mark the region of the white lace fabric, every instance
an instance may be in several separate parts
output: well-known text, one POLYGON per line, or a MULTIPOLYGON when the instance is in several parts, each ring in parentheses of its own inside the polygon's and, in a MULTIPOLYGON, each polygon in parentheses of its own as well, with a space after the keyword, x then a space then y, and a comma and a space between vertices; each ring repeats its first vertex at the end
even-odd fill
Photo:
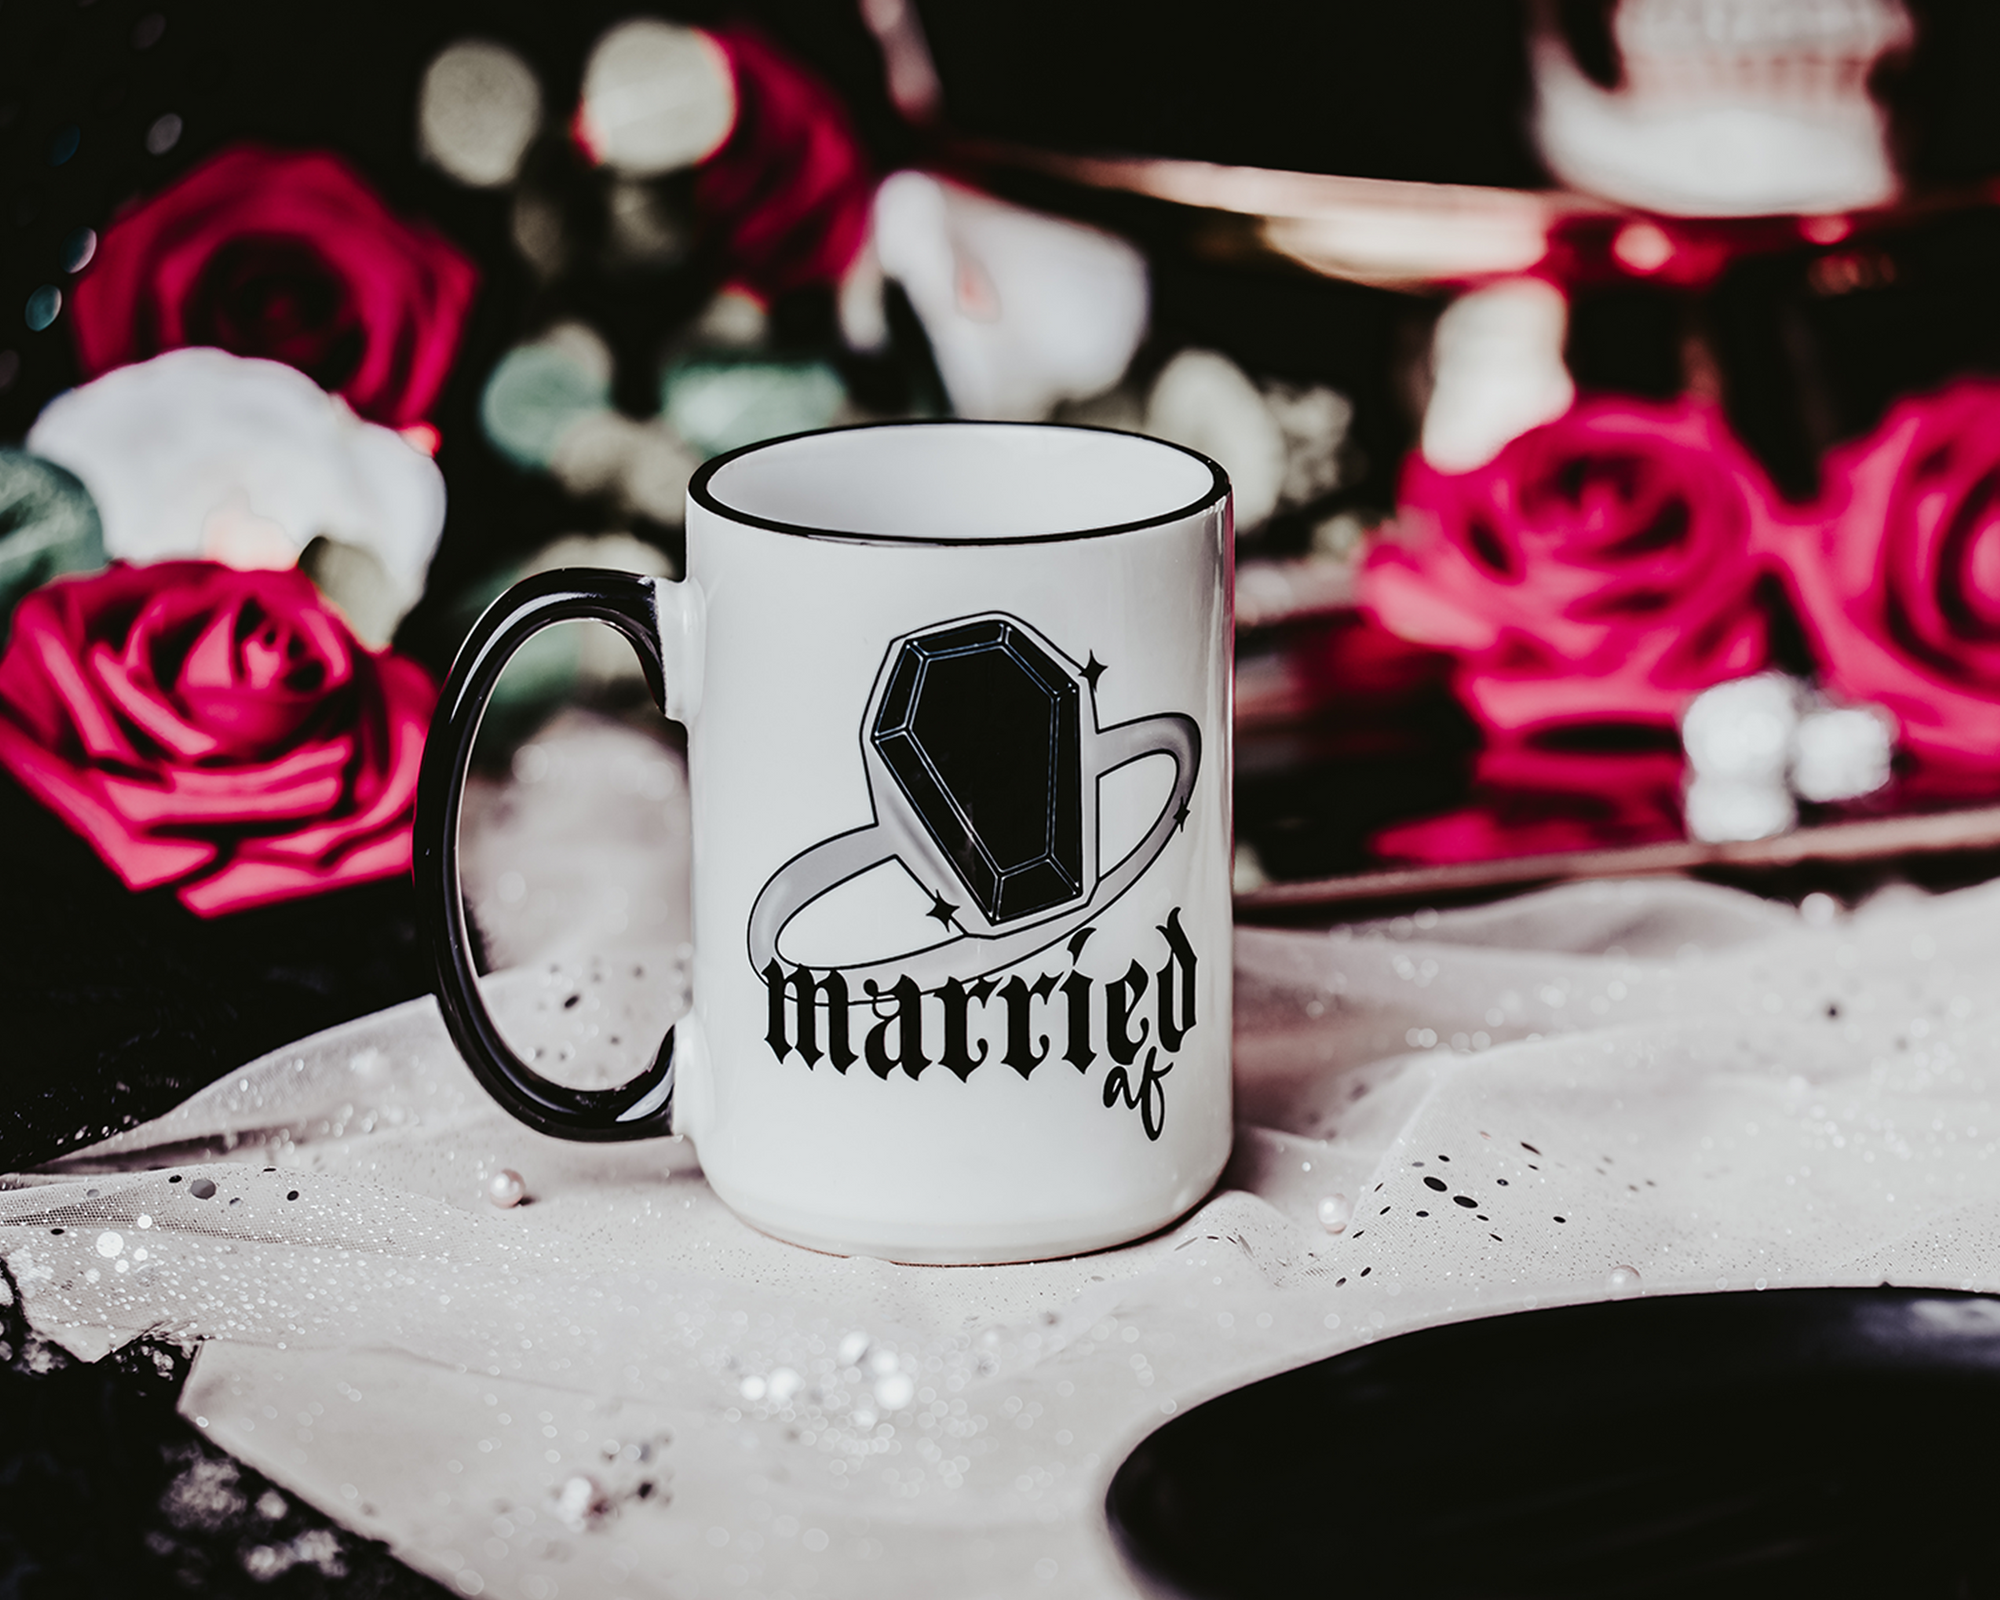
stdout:
MULTIPOLYGON (((181 1409, 219 1445, 461 1593, 509 1596, 974 1596, 1135 1594, 1101 1510, 1108 1479, 1134 1443, 1176 1411, 1255 1378, 1422 1325, 1610 1296, 1872 1283, 2000 1290, 1998 885, 1937 897, 1892 891, 1849 915, 1816 901, 1810 917, 1733 891, 1662 880, 1573 886, 1482 908, 1325 932, 1238 930, 1238 1149, 1222 1186, 1191 1216, 1147 1242, 1067 1262, 972 1269, 915 1268, 814 1254, 757 1235, 720 1206, 687 1144, 566 1145, 517 1125, 485 1099, 425 1000, 362 1019, 254 1062, 157 1121, 0 1192, 0 1248, 35 1329, 89 1358, 143 1334, 202 1341, 181 1409), (524 1174, 533 1203, 505 1212, 484 1200, 484 1179, 504 1166, 524 1174)), ((672 946, 615 947, 599 923, 600 954, 556 951, 489 984, 502 1024, 562 1060, 562 1043, 656 1034, 679 971, 672 946)))

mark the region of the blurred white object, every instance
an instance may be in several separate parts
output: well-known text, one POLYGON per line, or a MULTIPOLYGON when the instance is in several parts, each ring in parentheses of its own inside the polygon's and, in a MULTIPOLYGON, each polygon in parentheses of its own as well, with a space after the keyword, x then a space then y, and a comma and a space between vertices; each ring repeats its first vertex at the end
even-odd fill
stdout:
POLYGON ((934 121, 942 109, 943 91, 913 0, 861 0, 860 13, 882 52, 886 83, 891 99, 906 118, 919 124, 934 121))
POLYGON ((1886 785, 1891 775, 1895 727, 1887 713, 1875 707, 1818 708, 1803 717, 1796 731, 1791 766, 1791 784, 1800 797, 1811 802, 1832 802, 1860 798, 1886 785))
POLYGON ((1234 845, 1231 874, 1231 887, 1233 895, 1251 893, 1268 886, 1271 880, 1254 846, 1246 840, 1238 840, 1234 845))
MULTIPOLYGON (((1401 287, 1495 272, 1518 273, 1534 266, 1546 253, 1550 207, 1538 197, 1497 190, 1484 193, 1452 186, 1351 178, 1349 192, 1332 191, 1324 201, 1304 196, 1300 203, 1316 206, 1311 215, 1266 215, 1257 229, 1268 246, 1319 273, 1387 287, 1401 287)), ((1160 186, 1198 190, 1196 183, 1160 186)))
POLYGON ((1682 717, 1681 736, 1690 771, 1683 809, 1690 838, 1711 841, 1759 839, 1785 832, 1796 823, 1795 797, 1818 804, 1859 798, 1881 788, 1890 779, 1895 726, 1880 708, 1831 706, 1800 681, 1772 671, 1717 685, 1694 698, 1682 717))
POLYGON ((569 492, 580 495, 611 494, 624 506, 663 524, 678 525, 684 520, 686 487, 700 460, 663 420, 640 421, 608 408, 584 416, 568 427, 557 442, 548 466, 553 475, 569 492))
POLYGON ((1271 382, 1260 385, 1260 392, 1284 439, 1285 469, 1278 500, 1281 508, 1307 505, 1341 486, 1344 475, 1342 457, 1353 418, 1353 402, 1332 388, 1322 385, 1298 386, 1271 382))
POLYGON ((108 556, 138 562, 201 556, 244 568, 289 567, 318 536, 367 551, 387 577, 392 615, 399 619, 418 599, 445 520, 445 484, 434 463, 392 430, 361 420, 340 400, 288 365, 190 347, 117 369, 51 400, 28 435, 28 449, 67 468, 82 481, 99 508, 108 556))
POLYGON ((577 128, 582 143, 597 162, 634 176, 654 176, 692 166, 719 149, 734 127, 737 105, 733 75, 724 51, 709 35, 692 28, 652 18, 634 18, 607 31, 594 48, 585 69, 577 128))
POLYGON ((692 241, 690 229, 672 207, 666 203, 657 184, 625 176, 611 183, 606 193, 606 255, 618 265, 657 268, 670 265, 684 258, 692 241))
POLYGON ((827 362, 771 360, 695 360, 673 365, 663 381, 662 419, 704 459, 762 440, 831 426, 847 413, 847 393, 838 372, 827 362))
POLYGON ((1179 352, 1159 373, 1146 396, 1141 416, 1127 423, 1107 404, 1075 408, 1066 414, 1071 420, 1109 426, 1127 426, 1207 454, 1228 471, 1234 493, 1235 530, 1239 536, 1255 530, 1275 513, 1306 505, 1339 487, 1342 475, 1341 458, 1353 412, 1351 402, 1332 388, 1253 381, 1227 357, 1211 350, 1190 349, 1179 352))
POLYGON ((1264 244, 1318 273, 1386 287, 1415 287, 1528 271, 1546 256, 1549 226, 1566 214, 1603 209, 1574 195, 1240 166, 1181 159, 1073 155, 1038 149, 1024 164, 1082 186, 1144 195, 1178 205, 1253 218, 1264 244))
POLYGON ((611 400, 614 355, 602 336, 583 322, 567 320, 508 352, 494 368, 481 398, 481 423, 490 443, 519 466, 548 470, 572 495, 611 495, 625 508, 671 526, 683 521, 686 486, 700 459, 662 418, 641 422, 614 409, 611 400))
POLYGON ((1794 800, 1782 783, 1775 785, 1711 777, 1697 777, 1689 783, 1684 799, 1685 824, 1690 838, 1706 842, 1740 842, 1774 837, 1790 831, 1798 820, 1794 800))
POLYGON ((1330 614, 1350 607, 1354 600, 1354 567, 1351 560, 1315 552, 1302 557, 1239 559, 1236 568, 1234 604, 1236 626, 1240 630, 1254 629, 1309 616, 1330 614))
POLYGON ((1543 280, 1524 278, 1504 281, 1460 296, 1439 317, 1432 344, 1433 386, 1422 423, 1422 454, 1441 470, 1462 473, 1486 464, 1513 438, 1564 413, 1574 400, 1575 389, 1563 359, 1568 307, 1559 289, 1543 280))
POLYGON ((596 331, 580 321, 564 320, 534 339, 512 348, 496 364, 481 394, 480 421, 489 442, 516 464, 532 467, 547 466, 563 435, 581 419, 609 408, 615 361, 609 346, 596 331))
POLYGON ((1690 838, 1714 842, 1755 840, 1782 834, 1796 825, 1796 807, 1786 782, 1793 737, 1800 717, 1802 686, 1782 673, 1764 673, 1720 684, 1698 695, 1683 714, 1681 735, 1691 774, 1684 797, 1684 819, 1690 838))
POLYGON ((849 348, 859 352, 880 353, 890 342, 885 300, 886 278, 872 232, 840 279, 837 288, 837 314, 842 336, 849 348))
POLYGON ((874 201, 872 246, 883 273, 901 284, 931 343, 934 358, 954 411, 969 418, 1029 420, 1044 418, 1061 401, 1085 398, 1116 384, 1144 336, 1150 309, 1145 260, 1130 243, 1100 230, 1027 210, 917 172, 904 170, 884 180, 874 201))
POLYGON ((1885 142, 1885 119, 1866 89, 1870 70, 1885 54, 1909 45, 1912 24, 1899 0, 1618 0, 1609 22, 1624 70, 1617 90, 1602 89, 1579 70, 1562 40, 1545 28, 1534 42, 1538 134, 1544 159, 1559 178, 1575 188, 1660 212, 1687 215, 1739 215, 1831 211, 1884 203, 1898 190, 1885 142))
POLYGON ((542 122, 542 95, 534 72, 518 54, 494 41, 466 38, 445 47, 427 66, 419 92, 418 127, 420 153, 450 176, 472 187, 499 187, 512 181, 542 122))
MULTIPOLYGON (((461 831, 463 893, 495 968, 547 963, 588 951, 671 951, 689 936, 689 798, 684 761, 662 740, 614 718, 568 703, 513 754, 511 778, 477 772, 467 781, 461 831)), ((562 1081, 611 1084, 639 1070, 678 1000, 665 962, 649 973, 653 1027, 570 1032, 571 1056, 551 1047, 545 1059, 572 1072, 562 1081)), ((664 563, 657 550, 620 537, 561 539, 533 557, 528 570, 591 564, 659 576, 664 563)), ((603 651, 604 665, 637 675, 637 660, 627 642, 607 627, 570 625, 544 630, 526 647, 539 653, 567 647, 574 658, 555 662, 564 673, 592 670, 579 658, 603 651)), ((543 1013, 542 1037, 509 1031, 518 1046, 560 1046, 560 1004, 543 1013)), ((548 1162, 516 1164, 546 1179, 548 1162)), ((501 680, 520 678, 516 663, 501 680)))
POLYGON ((1683 714, 1681 732, 1687 759, 1696 776, 1742 783, 1784 783, 1789 762, 1792 738, 1800 716, 1801 684, 1780 673, 1763 673, 1722 683, 1699 694, 1683 714))
POLYGON ((1229 358, 1213 350, 1183 349, 1163 368, 1150 391, 1145 410, 1145 432, 1208 454, 1228 472, 1234 494, 1236 527, 1242 533, 1264 523, 1277 507, 1286 474, 1285 433, 1255 385, 1229 358))
POLYGON ((687 337, 694 345, 731 350, 752 350, 766 343, 769 335, 769 311, 760 298, 745 288, 726 285, 714 295, 688 330, 687 337))

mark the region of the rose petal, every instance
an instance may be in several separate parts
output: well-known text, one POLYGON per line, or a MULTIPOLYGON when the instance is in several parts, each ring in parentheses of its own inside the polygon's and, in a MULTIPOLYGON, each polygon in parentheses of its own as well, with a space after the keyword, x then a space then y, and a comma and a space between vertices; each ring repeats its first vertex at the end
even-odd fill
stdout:
POLYGON ((740 110, 732 137, 696 170, 695 206, 722 227, 731 268, 739 280, 769 296, 809 284, 835 281, 846 271, 865 243, 875 182, 844 103, 823 80, 749 24, 731 23, 709 33, 728 58, 740 110))
POLYGON ((31 624, 0 657, 0 762, 82 834, 129 886, 144 887, 181 880, 186 902, 205 915, 407 870, 417 773, 435 689, 416 663, 361 651, 308 581, 296 573, 243 573, 203 561, 125 568, 49 586, 28 608, 31 624), (102 715, 127 715, 149 735, 116 770, 93 770, 44 656, 59 670, 85 659, 92 667, 73 679, 102 688, 102 715), (294 743, 262 757, 255 742, 276 728, 294 743), (307 719, 341 731, 298 741, 295 728, 307 719), (191 758, 206 735, 222 746, 191 758))
POLYGON ((402 658, 387 656, 378 661, 385 696, 387 755, 375 778, 380 788, 355 815, 260 842, 263 851, 288 858, 315 858, 339 849, 406 816, 414 804, 424 744, 436 693, 423 669, 402 658))
MULTIPOLYGON (((1668 735, 1669 745, 1656 749, 1605 750, 1553 749, 1507 739, 1481 753, 1474 768, 1479 803, 1437 816, 1398 824, 1371 836, 1369 848, 1384 858, 1440 863, 1548 854, 1658 842, 1682 835, 1678 801, 1682 762, 1668 735)), ((1616 732, 1602 725, 1572 730, 1580 736, 1593 731, 1616 732)), ((1648 729, 1629 729, 1644 738, 1648 729)))
POLYGON ((1479 651, 1491 648, 1498 640, 1498 627, 1476 602, 1452 593, 1429 575, 1439 562, 1426 564, 1395 545, 1379 545, 1371 550, 1361 572, 1359 590, 1363 605, 1384 627, 1410 641, 1456 650, 1479 651))
POLYGON ((1496 623, 1515 625, 1543 640, 1561 660, 1587 662, 1634 628, 1674 624, 1675 618, 1632 613, 1640 596, 1657 612, 1663 596, 1675 612, 1712 612, 1746 590, 1757 569, 1747 558, 1755 472, 1709 408, 1687 403, 1672 408, 1597 400, 1515 441, 1489 466, 1467 474, 1444 474, 1413 457, 1404 480, 1405 524, 1418 533, 1412 552, 1423 579, 1496 623))
MULTIPOLYGON (((352 372, 337 384, 358 412, 396 428, 421 421, 445 380, 479 279, 473 264, 430 225, 396 217, 348 162, 325 152, 294 153, 238 144, 215 155, 163 190, 125 211, 106 229, 90 273, 78 282, 71 310, 82 367, 89 376, 161 351, 217 341, 189 323, 201 314, 204 284, 221 255, 255 242, 296 252, 319 265, 346 290, 346 311, 362 336, 352 372)), ((283 355, 283 351, 245 350, 237 353, 283 355)))
POLYGON ((108 776, 102 780, 107 799, 124 817, 141 826, 184 826, 218 822, 251 825, 324 815, 340 799, 344 786, 344 769, 353 752, 353 740, 342 737, 269 763, 218 770, 175 770, 166 772, 162 783, 149 783, 108 776))
POLYGON ((217 753, 224 747, 220 739, 189 724, 148 685, 141 687, 126 664, 101 643, 92 646, 89 658, 90 668, 115 706, 124 716, 171 754, 186 759, 196 759, 217 753))
POLYGON ((32 608, 32 600, 18 609, 14 621, 14 639, 37 663, 68 716, 71 728, 87 753, 95 759, 142 765, 139 753, 91 688, 66 637, 53 625, 53 613, 32 608))
MULTIPOLYGON (((354 674, 354 649, 352 636, 314 590, 312 596, 313 604, 300 606, 293 614, 293 620, 306 637, 321 664, 324 688, 330 691, 346 683, 354 674)), ((310 583, 300 574, 301 582, 310 583)))
POLYGON ((408 873, 413 860, 410 834, 406 828, 362 846, 326 865, 273 860, 259 851, 246 849, 216 874, 184 886, 177 894, 182 903, 199 915, 209 917, 325 890, 408 873))
POLYGON ((323 601, 302 574, 244 574, 230 604, 216 612, 184 659, 173 691, 189 717, 224 741, 225 747, 241 755, 258 755, 291 738, 333 690, 344 685, 351 675, 352 655, 323 601))
POLYGON ((179 879, 213 861, 219 852, 213 844, 191 839, 158 838, 131 824, 103 801, 95 788, 102 780, 95 774, 74 768, 24 736, 4 719, 0 719, 0 763, 28 790, 86 840, 129 889, 144 890, 179 879))
POLYGON ((1679 826, 1672 817, 1653 815, 1630 820, 1550 811, 1540 815, 1521 815, 1517 808, 1485 804, 1381 830, 1369 839, 1369 850, 1384 860, 1440 864, 1555 854, 1659 842, 1679 837, 1679 826))
POLYGON ((1362 605, 1402 636, 1454 652, 1458 693, 1491 738, 1584 721, 1643 722, 1669 731, 1679 710, 1702 688, 1762 667, 1768 654, 1764 616, 1754 594, 1770 559, 1758 540, 1776 498, 1712 405, 1688 399, 1669 405, 1599 398, 1519 437, 1483 468, 1450 475, 1414 454, 1405 468, 1396 540, 1371 550, 1357 585, 1362 605))
POLYGON ((1901 784, 1903 798, 1988 799, 2000 786, 2000 632, 1984 587, 1984 547, 2000 514, 2000 383, 1964 379, 1937 392, 1900 400, 1871 437, 1830 453, 1825 470, 1826 489, 1817 513, 1774 530, 1772 542, 1785 556, 1787 582, 1827 687, 1840 698, 1885 706, 1901 724, 1901 743, 1916 762, 1901 784))

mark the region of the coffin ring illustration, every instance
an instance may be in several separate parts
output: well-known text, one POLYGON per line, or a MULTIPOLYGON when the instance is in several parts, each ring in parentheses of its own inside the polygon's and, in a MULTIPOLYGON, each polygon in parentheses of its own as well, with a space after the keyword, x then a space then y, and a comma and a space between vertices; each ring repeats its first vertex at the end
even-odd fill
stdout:
POLYGON ((893 958, 831 964, 851 981, 910 975, 926 988, 951 976, 967 981, 1005 968, 1066 937, 1118 899, 1143 875, 1187 818, 1201 753, 1199 728, 1190 716, 1169 712, 1100 728, 1095 710, 1096 661, 1080 667, 1028 624, 1002 612, 936 624, 891 642, 869 701, 860 741, 876 821, 821 841, 785 863, 762 888, 748 919, 748 954, 755 971, 789 959, 780 944, 791 920, 818 898, 886 862, 897 861, 930 893, 943 941, 893 958), (1162 753, 1173 758, 1177 771, 1171 795, 1135 846, 1114 863, 1099 860, 1098 780, 1123 766, 1162 753))

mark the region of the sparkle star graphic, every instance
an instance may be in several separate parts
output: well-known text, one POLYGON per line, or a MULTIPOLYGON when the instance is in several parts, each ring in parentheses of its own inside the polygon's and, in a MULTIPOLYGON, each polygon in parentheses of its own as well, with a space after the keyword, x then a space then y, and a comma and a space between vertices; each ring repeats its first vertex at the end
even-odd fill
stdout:
POLYGON ((1183 800, 1174 814, 1174 820, 1177 832, 1184 829, 1190 815, 1190 808, 1187 801, 1183 800))
POLYGON ((950 927, 958 906, 947 901, 939 894, 933 891, 933 905, 925 914, 945 927, 950 927))
POLYGON ((1085 666, 1081 671, 1081 675, 1086 681, 1094 696, 1099 679, 1107 669, 1103 663, 1099 662, 1092 651, 1085 666))

